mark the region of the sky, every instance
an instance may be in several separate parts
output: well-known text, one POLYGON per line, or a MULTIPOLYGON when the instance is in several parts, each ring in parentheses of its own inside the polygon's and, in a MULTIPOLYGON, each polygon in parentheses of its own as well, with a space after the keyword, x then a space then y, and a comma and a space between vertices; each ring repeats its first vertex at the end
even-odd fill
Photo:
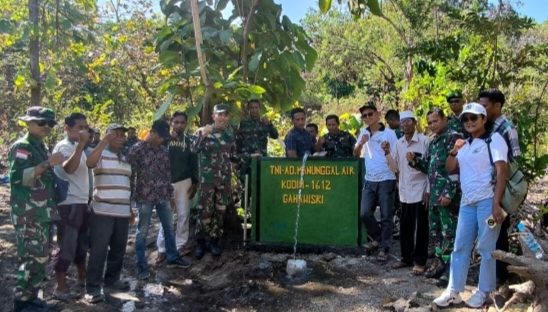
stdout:
MULTIPOLYGON (((282 5, 282 14, 288 16, 292 22, 297 23, 304 18, 309 8, 312 7, 316 9, 318 5, 318 0, 275 0, 275 2, 282 5)), ((519 12, 524 15, 531 17, 539 23, 541 23, 548 20, 548 0, 512 0, 513 3, 520 2, 517 7, 519 12)), ((159 10, 159 0, 152 0, 155 4, 158 12, 159 10)), ((228 15, 232 8, 231 4, 226 10, 228 15)), ((108 0, 99 0, 99 4, 106 3, 108 0)), ((496 3, 499 0, 490 0, 490 2, 496 3)))

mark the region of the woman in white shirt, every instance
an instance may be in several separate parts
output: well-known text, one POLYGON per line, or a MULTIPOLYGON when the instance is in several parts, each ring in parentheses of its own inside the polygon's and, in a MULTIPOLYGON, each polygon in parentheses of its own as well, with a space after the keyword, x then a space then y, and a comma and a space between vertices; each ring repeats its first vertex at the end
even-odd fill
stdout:
POLYGON ((502 208, 500 204, 505 188, 507 175, 507 154, 508 148, 503 138, 497 133, 492 133, 492 122, 488 121, 485 108, 477 103, 470 103, 465 106, 460 118, 466 130, 472 136, 466 140, 458 140, 446 163, 446 168, 450 171, 460 167, 460 180, 462 191, 462 197, 459 214, 454 249, 451 256, 450 276, 448 288, 434 302, 437 306, 445 307, 452 303, 457 304, 461 302, 460 292, 464 291, 469 267, 471 254, 475 239, 478 238, 478 250, 481 256, 480 272, 478 288, 466 302, 469 307, 476 308, 483 306, 490 292, 496 289, 496 261, 491 257, 491 252, 496 249, 496 243, 504 217, 502 208), (493 165, 490 160, 488 147, 490 148, 494 165, 497 173, 495 186, 492 182, 492 175, 493 165), (492 219, 491 226, 487 223, 487 219, 492 219))

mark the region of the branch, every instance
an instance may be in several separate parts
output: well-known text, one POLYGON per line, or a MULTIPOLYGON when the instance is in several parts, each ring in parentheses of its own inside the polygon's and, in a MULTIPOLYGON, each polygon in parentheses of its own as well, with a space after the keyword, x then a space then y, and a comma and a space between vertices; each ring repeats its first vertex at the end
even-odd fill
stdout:
POLYGON ((196 49, 200 67, 202 79, 206 88, 206 89, 210 86, 210 82, 208 78, 205 62, 205 57, 202 51, 201 45, 203 44, 203 40, 202 35, 198 7, 197 0, 191 0, 192 19, 193 21, 195 35, 196 43, 196 49))
POLYGON ((248 58, 247 51, 248 39, 250 30, 251 22, 256 5, 258 6, 259 0, 253 0, 251 6, 249 13, 245 20, 245 25, 243 31, 242 37, 243 37, 242 47, 240 55, 241 59, 241 64, 243 67, 242 75, 246 82, 247 81, 248 69, 248 58))

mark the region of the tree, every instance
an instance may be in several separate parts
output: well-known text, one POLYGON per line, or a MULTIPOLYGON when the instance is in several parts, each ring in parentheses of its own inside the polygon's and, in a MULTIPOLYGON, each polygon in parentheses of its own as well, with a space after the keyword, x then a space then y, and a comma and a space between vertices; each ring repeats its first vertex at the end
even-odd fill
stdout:
MULTIPOLYGON (((160 62, 164 68, 177 69, 180 73, 167 78, 161 89, 171 94, 175 98, 189 91, 188 84, 181 86, 179 81, 188 81, 201 75, 203 81, 195 87, 190 88, 190 98, 199 98, 198 102, 192 99, 187 112, 191 117, 196 115, 201 111, 201 124, 211 122, 212 105, 222 102, 234 103, 234 113, 241 113, 241 103, 253 98, 261 98, 265 104, 279 111, 288 111, 298 99, 305 85, 301 72, 312 69, 318 54, 309 44, 309 40, 302 27, 292 23, 287 17, 281 15, 281 6, 276 4, 271 0, 233 0, 234 9, 230 17, 224 18, 221 13, 225 8, 228 1, 216 1, 214 6, 205 1, 196 2, 199 15, 203 45, 199 41, 197 29, 194 24, 189 0, 180 1, 162 2, 162 10, 166 17, 166 25, 161 29, 156 38, 156 50, 160 55, 160 62), (203 54, 202 61, 206 66, 201 66, 196 52, 198 43, 203 54)), ((171 102, 167 100, 157 113, 162 114, 171 102)))

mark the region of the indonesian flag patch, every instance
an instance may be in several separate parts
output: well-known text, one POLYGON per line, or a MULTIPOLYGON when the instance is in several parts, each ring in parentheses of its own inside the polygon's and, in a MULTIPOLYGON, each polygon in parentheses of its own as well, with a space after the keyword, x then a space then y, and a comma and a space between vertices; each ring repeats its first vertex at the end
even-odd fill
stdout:
POLYGON ((15 158, 20 159, 27 160, 30 153, 28 151, 20 149, 17 149, 16 152, 15 158))

